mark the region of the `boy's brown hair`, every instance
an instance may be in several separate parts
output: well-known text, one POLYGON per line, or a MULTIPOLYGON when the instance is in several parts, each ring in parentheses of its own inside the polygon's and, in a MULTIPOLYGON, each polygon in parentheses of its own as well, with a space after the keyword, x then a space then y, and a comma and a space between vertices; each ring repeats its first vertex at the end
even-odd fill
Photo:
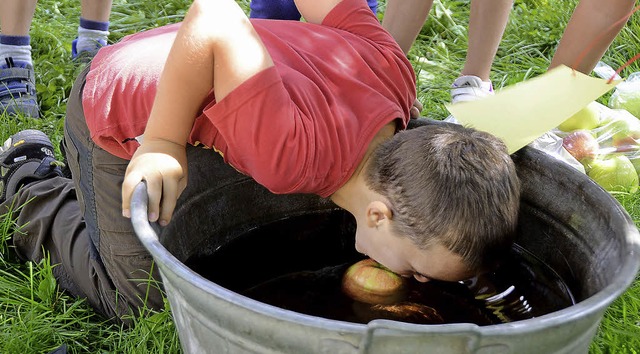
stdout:
POLYGON ((518 215, 520 195, 520 185, 514 164, 501 140, 490 134, 454 124, 434 124, 399 132, 392 138, 382 143, 373 153, 366 175, 368 186, 389 200, 392 213, 394 232, 410 238, 422 250, 437 242, 454 253, 460 255, 471 270, 488 270, 509 251, 513 243, 518 215))

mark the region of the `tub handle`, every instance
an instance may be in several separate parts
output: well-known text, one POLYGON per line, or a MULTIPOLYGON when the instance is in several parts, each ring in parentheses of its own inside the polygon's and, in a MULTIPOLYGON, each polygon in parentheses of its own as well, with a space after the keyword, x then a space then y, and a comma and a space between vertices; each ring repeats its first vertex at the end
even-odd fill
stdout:
POLYGON ((155 257, 159 257, 164 249, 160 242, 157 234, 151 225, 148 220, 148 197, 146 183, 142 180, 134 189, 132 196, 130 205, 131 211, 131 221, 135 232, 141 242, 150 253, 155 257))

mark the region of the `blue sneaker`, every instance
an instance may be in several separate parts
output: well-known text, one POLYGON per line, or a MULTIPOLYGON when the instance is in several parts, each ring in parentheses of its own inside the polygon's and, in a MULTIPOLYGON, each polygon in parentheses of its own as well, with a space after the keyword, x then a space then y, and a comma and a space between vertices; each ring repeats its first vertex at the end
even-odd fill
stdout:
POLYGON ((49 138, 42 132, 38 130, 23 130, 13 135, 5 141, 4 145, 0 147, 0 204, 15 195, 21 187, 29 183, 63 175, 61 168, 62 163, 56 160, 53 153, 53 146, 49 138))
POLYGON ((94 44, 96 44, 94 48, 90 50, 84 50, 78 51, 77 47, 78 39, 79 38, 75 38, 72 42, 72 60, 82 64, 86 64, 90 62, 100 49, 108 44, 103 40, 96 40, 94 44))
POLYGON ((14 62, 13 57, 5 58, 5 63, 0 63, 0 114, 17 115, 21 115, 33 118, 39 118, 40 115, 37 100, 35 84, 35 76, 33 66, 27 63, 21 62, 14 62))

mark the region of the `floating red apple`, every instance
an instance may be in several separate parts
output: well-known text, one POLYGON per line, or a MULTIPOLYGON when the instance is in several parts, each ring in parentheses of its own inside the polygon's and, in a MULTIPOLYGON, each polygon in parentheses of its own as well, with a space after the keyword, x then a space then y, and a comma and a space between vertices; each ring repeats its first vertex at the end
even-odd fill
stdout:
POLYGON ((563 147, 577 160, 584 163, 588 160, 596 159, 599 149, 599 143, 589 131, 583 130, 577 130, 570 133, 563 138, 563 147))
POLYGON ((372 259, 368 258, 360 261, 350 266, 343 276, 342 285, 343 292, 355 300, 366 303, 373 304, 390 304, 402 300, 405 295, 405 279, 386 268, 372 259))

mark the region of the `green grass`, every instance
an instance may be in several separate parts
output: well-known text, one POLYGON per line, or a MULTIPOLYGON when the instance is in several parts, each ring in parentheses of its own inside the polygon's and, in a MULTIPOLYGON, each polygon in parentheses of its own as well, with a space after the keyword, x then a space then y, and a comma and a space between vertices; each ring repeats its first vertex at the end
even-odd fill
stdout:
MULTIPOLYGON (((135 319, 133 328, 125 328, 108 322, 96 315, 83 300, 75 299, 59 291, 52 275, 52 265, 45 261, 40 264, 24 263, 7 251, 7 238, 17 231, 9 218, 1 216, 0 224, 0 353, 46 353, 66 343, 71 353, 180 353, 179 343, 168 307, 148 317, 135 319)), ((79 13, 79 0, 40 0, 31 31, 34 52, 38 92, 44 116, 41 120, 0 116, 0 131, 3 139, 20 129, 35 128, 45 131, 57 145, 61 138, 66 101, 72 85, 75 68, 70 59, 71 41, 75 36, 79 13)), ((466 50, 466 27, 468 16, 468 1, 443 0, 432 13, 409 55, 418 75, 418 94, 425 107, 422 114, 430 118, 443 119, 448 115, 444 105, 449 102, 448 88, 463 66, 466 50)), ((493 68, 492 79, 497 89, 544 73, 576 1, 517 0, 493 68)), ((636 281, 607 311, 591 347, 591 353, 637 353, 640 347, 640 280, 636 281)), ((114 42, 130 33, 179 21, 191 2, 186 0, 148 1, 114 0, 110 40, 114 42)), ((640 21, 635 14, 605 56, 604 61, 616 68, 640 51, 640 21)), ((639 196, 616 195, 636 223, 640 223, 639 196)), ((639 69, 635 62, 621 74, 625 76, 639 69)), ((248 0, 241 0, 242 7, 248 9, 248 0)), ((380 18, 385 9, 382 2, 380 18)), ((606 103, 606 95, 600 102, 606 103)))

